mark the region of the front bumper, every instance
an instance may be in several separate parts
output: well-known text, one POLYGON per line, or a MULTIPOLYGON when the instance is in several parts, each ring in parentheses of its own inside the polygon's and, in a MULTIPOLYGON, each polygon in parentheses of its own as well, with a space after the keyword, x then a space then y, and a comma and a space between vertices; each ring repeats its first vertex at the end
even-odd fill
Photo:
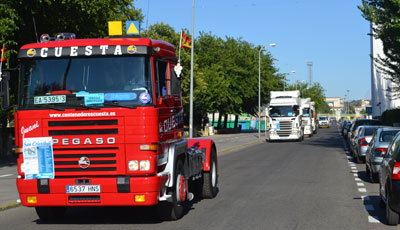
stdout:
POLYGON ((269 133, 267 139, 272 141, 277 140, 299 140, 301 137, 301 135, 295 134, 291 134, 288 136, 282 137, 284 136, 280 136, 277 134, 273 134, 269 133))
POLYGON ((49 179, 49 193, 38 193, 38 180, 34 179, 33 180, 17 179, 17 187, 20 194, 20 198, 22 205, 31 207, 38 206, 149 206, 157 204, 159 199, 160 191, 163 188, 168 177, 152 176, 147 177, 129 177, 129 191, 118 192, 116 177, 76 178, 63 178, 49 179), (101 193, 77 194, 66 193, 66 186, 71 185, 76 185, 75 181, 78 179, 91 179, 91 185, 100 185, 101 189, 101 193), (145 200, 140 202, 135 202, 135 195, 145 195, 145 200), (28 196, 36 196, 37 203, 27 203, 28 196))

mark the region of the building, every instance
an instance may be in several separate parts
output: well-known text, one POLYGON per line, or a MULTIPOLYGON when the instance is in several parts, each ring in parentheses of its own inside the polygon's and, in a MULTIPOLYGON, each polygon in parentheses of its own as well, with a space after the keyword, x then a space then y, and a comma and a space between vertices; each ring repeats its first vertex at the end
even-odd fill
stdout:
MULTIPOLYGON (((389 90, 393 84, 390 80, 387 79, 388 76, 381 71, 378 67, 378 64, 373 60, 379 56, 383 58, 385 56, 383 50, 383 45, 381 40, 377 39, 373 36, 371 36, 371 52, 372 56, 371 61, 371 99, 372 113, 372 117, 376 118, 381 116, 384 111, 387 110, 399 107, 400 105, 400 99, 393 98, 393 93, 389 92, 389 90)), ((372 27, 371 25, 371 34, 373 34, 372 27)))
POLYGON ((326 96, 325 101, 329 106, 331 111, 331 114, 334 114, 338 120, 341 116, 343 112, 344 114, 343 108, 344 110, 344 98, 342 97, 327 97, 326 96))

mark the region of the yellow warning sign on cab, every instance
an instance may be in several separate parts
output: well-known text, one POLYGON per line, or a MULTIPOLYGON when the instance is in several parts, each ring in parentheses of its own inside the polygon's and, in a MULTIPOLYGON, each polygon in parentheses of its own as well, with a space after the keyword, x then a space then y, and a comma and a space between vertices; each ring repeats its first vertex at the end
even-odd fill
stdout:
POLYGON ((122 35, 122 21, 109 21, 108 24, 109 36, 118 35, 122 35))
POLYGON ((139 33, 139 21, 126 21, 126 34, 129 35, 139 35, 140 31, 139 33))

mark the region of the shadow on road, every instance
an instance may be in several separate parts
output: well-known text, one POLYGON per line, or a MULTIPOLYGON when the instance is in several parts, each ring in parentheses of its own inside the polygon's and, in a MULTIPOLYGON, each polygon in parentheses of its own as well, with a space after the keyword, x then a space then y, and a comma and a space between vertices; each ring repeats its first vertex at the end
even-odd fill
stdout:
POLYGON ((370 220, 368 221, 373 222, 379 222, 385 224, 386 224, 385 209, 381 207, 380 208, 379 202, 380 204, 380 200, 379 196, 366 196, 359 198, 361 197, 353 198, 356 199, 362 199, 365 210, 368 212, 370 220))

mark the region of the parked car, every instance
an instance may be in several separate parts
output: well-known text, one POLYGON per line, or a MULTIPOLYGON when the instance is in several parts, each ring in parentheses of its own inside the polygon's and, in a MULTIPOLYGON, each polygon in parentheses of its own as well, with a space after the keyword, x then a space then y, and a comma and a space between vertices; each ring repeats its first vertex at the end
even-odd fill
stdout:
POLYGON ((351 127, 348 133, 347 134, 347 141, 350 145, 350 139, 354 137, 354 134, 358 126, 365 125, 383 125, 381 121, 373 119, 358 119, 353 122, 351 127))
POLYGON ((380 169, 384 154, 386 153, 388 145, 392 139, 400 130, 400 128, 396 127, 382 127, 377 129, 372 138, 368 146, 365 158, 366 164, 366 173, 369 178, 371 182, 375 183, 378 182, 379 169, 380 169))
POLYGON ((387 224, 392 225, 396 225, 399 223, 400 203, 400 156, 399 152, 400 142, 400 132, 395 135, 390 143, 384 156, 382 162, 379 172, 379 186, 380 204, 382 207, 386 207, 386 214, 387 224))
POLYGON ((367 151, 369 143, 370 142, 375 131, 382 126, 365 126, 363 125, 358 127, 358 132, 356 136, 354 137, 353 142, 353 158, 356 163, 360 163, 365 162, 366 151, 367 151))
POLYGON ((348 120, 344 120, 342 121, 341 122, 341 128, 340 126, 341 130, 341 135, 344 136, 344 130, 346 126, 350 121, 348 120))
POLYGON ((349 135, 347 135, 352 125, 351 121, 350 121, 347 123, 346 124, 343 130, 343 138, 346 139, 347 139, 347 136, 349 135))

